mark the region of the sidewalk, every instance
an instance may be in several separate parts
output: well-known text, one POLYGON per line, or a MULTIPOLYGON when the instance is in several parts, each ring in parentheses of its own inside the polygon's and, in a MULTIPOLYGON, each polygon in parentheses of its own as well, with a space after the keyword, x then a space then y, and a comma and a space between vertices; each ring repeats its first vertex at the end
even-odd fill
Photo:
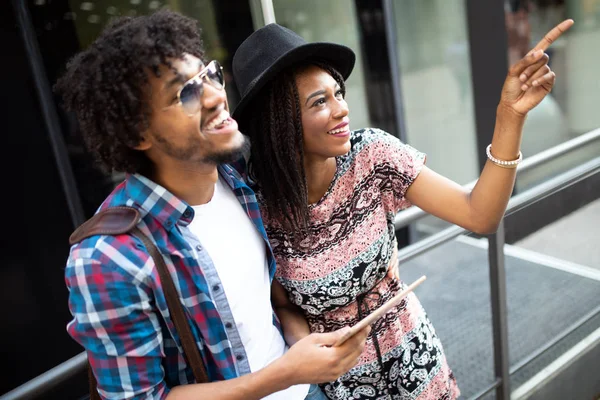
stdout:
POLYGON ((545 227, 512 245, 574 263, 600 270, 600 199, 599 199, 545 227))

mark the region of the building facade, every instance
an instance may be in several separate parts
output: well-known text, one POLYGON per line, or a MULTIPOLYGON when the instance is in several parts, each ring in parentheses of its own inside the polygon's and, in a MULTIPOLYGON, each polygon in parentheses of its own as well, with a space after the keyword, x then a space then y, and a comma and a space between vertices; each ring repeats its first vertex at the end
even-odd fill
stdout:
MULTIPOLYGON (((90 44, 110 19, 119 15, 144 15, 165 6, 199 20, 208 59, 218 59, 225 69, 229 102, 233 108, 240 97, 231 81, 231 60, 236 48, 252 31, 271 21, 289 27, 309 41, 331 41, 350 46, 357 54, 357 64, 346 86, 352 127, 380 127, 428 154, 429 167, 464 185, 476 179, 485 161, 485 148, 491 140, 499 94, 509 65, 524 55, 548 29, 565 18, 574 18, 577 24, 550 48, 551 65, 558 77, 555 89, 528 117, 521 150, 526 157, 600 127, 600 74, 600 0, 327 0, 16 0, 2 2, 0 14, 5 65, 6 113, 12 137, 26 161, 22 177, 8 187, 23 188, 24 202, 20 213, 9 212, 10 226, 18 226, 17 233, 6 238, 0 270, 0 295, 8 306, 3 308, 2 362, 5 372, 0 384, 0 395, 81 352, 81 348, 67 336, 65 326, 70 319, 63 270, 69 248, 67 239, 74 228, 91 215, 123 175, 107 175, 98 170, 84 148, 75 120, 58 106, 60 101, 51 89, 70 57, 90 44)), ((519 239, 598 197, 598 177, 594 182, 584 182, 538 204, 524 215, 507 220, 507 241, 519 239)), ((515 191, 524 190, 600 153, 599 145, 584 148, 519 177, 515 191)), ((441 228, 444 224, 431 218, 398 232, 401 243, 406 244, 441 228)), ((47 398, 77 398, 86 393, 86 381, 83 375, 66 388, 47 394, 47 398)))

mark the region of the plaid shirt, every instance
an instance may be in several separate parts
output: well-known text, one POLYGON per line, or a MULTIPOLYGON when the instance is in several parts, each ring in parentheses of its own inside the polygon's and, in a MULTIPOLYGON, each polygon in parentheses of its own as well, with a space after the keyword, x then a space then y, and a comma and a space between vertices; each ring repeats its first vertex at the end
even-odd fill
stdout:
MULTIPOLYGON (((67 326, 68 333, 86 349, 91 366, 97 378, 99 391, 102 397, 110 399, 165 399, 170 387, 194 382, 192 371, 187 366, 182 354, 181 343, 169 314, 160 280, 152 259, 140 241, 130 234, 112 236, 100 235, 85 239, 71 248, 65 274, 69 295, 69 307, 74 318, 67 326)), ((240 337, 212 262, 195 235, 187 229, 194 216, 194 209, 157 184, 140 175, 128 175, 125 181, 116 187, 99 209, 123 205, 136 207, 141 214, 140 229, 152 238, 163 255, 188 316, 188 320, 206 366, 210 381, 230 379, 251 372, 240 337)), ((232 189, 246 213, 264 238, 271 280, 275 272, 275 263, 262 221, 255 195, 238 171, 228 164, 219 167, 219 174, 232 189)), ((279 327, 274 313, 274 324, 279 327)))

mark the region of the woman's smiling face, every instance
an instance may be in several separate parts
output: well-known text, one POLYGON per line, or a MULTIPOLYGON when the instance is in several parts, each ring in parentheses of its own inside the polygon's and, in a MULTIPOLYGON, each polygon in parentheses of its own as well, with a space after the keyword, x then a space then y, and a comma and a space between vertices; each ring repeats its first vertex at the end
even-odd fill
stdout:
POLYGON ((305 157, 330 158, 348 153, 350 149, 349 108, 344 98, 345 94, 338 83, 328 72, 317 66, 312 65, 302 69, 296 73, 296 83, 300 102, 301 116, 303 130, 304 152, 305 157))

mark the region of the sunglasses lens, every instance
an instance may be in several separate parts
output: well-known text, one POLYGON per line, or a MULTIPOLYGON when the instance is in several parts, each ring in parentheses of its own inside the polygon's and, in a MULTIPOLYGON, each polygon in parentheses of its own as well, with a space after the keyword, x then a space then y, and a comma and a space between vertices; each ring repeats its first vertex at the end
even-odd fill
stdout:
POLYGON ((205 69, 183 86, 179 96, 183 109, 189 114, 194 114, 201 109, 201 101, 204 90, 203 83, 204 76, 209 79, 207 81, 214 87, 220 90, 224 89, 224 78, 220 64, 216 61, 212 61, 205 69))
POLYGON ((215 88, 220 89, 224 89, 224 78, 223 74, 222 69, 219 63, 214 61, 209 64, 206 75, 209 79, 211 83, 215 88))
POLYGON ((200 100, 202 96, 202 87, 200 82, 188 82, 182 89, 180 95, 180 100, 183 108, 189 113, 193 113, 197 112, 200 108, 200 100))

